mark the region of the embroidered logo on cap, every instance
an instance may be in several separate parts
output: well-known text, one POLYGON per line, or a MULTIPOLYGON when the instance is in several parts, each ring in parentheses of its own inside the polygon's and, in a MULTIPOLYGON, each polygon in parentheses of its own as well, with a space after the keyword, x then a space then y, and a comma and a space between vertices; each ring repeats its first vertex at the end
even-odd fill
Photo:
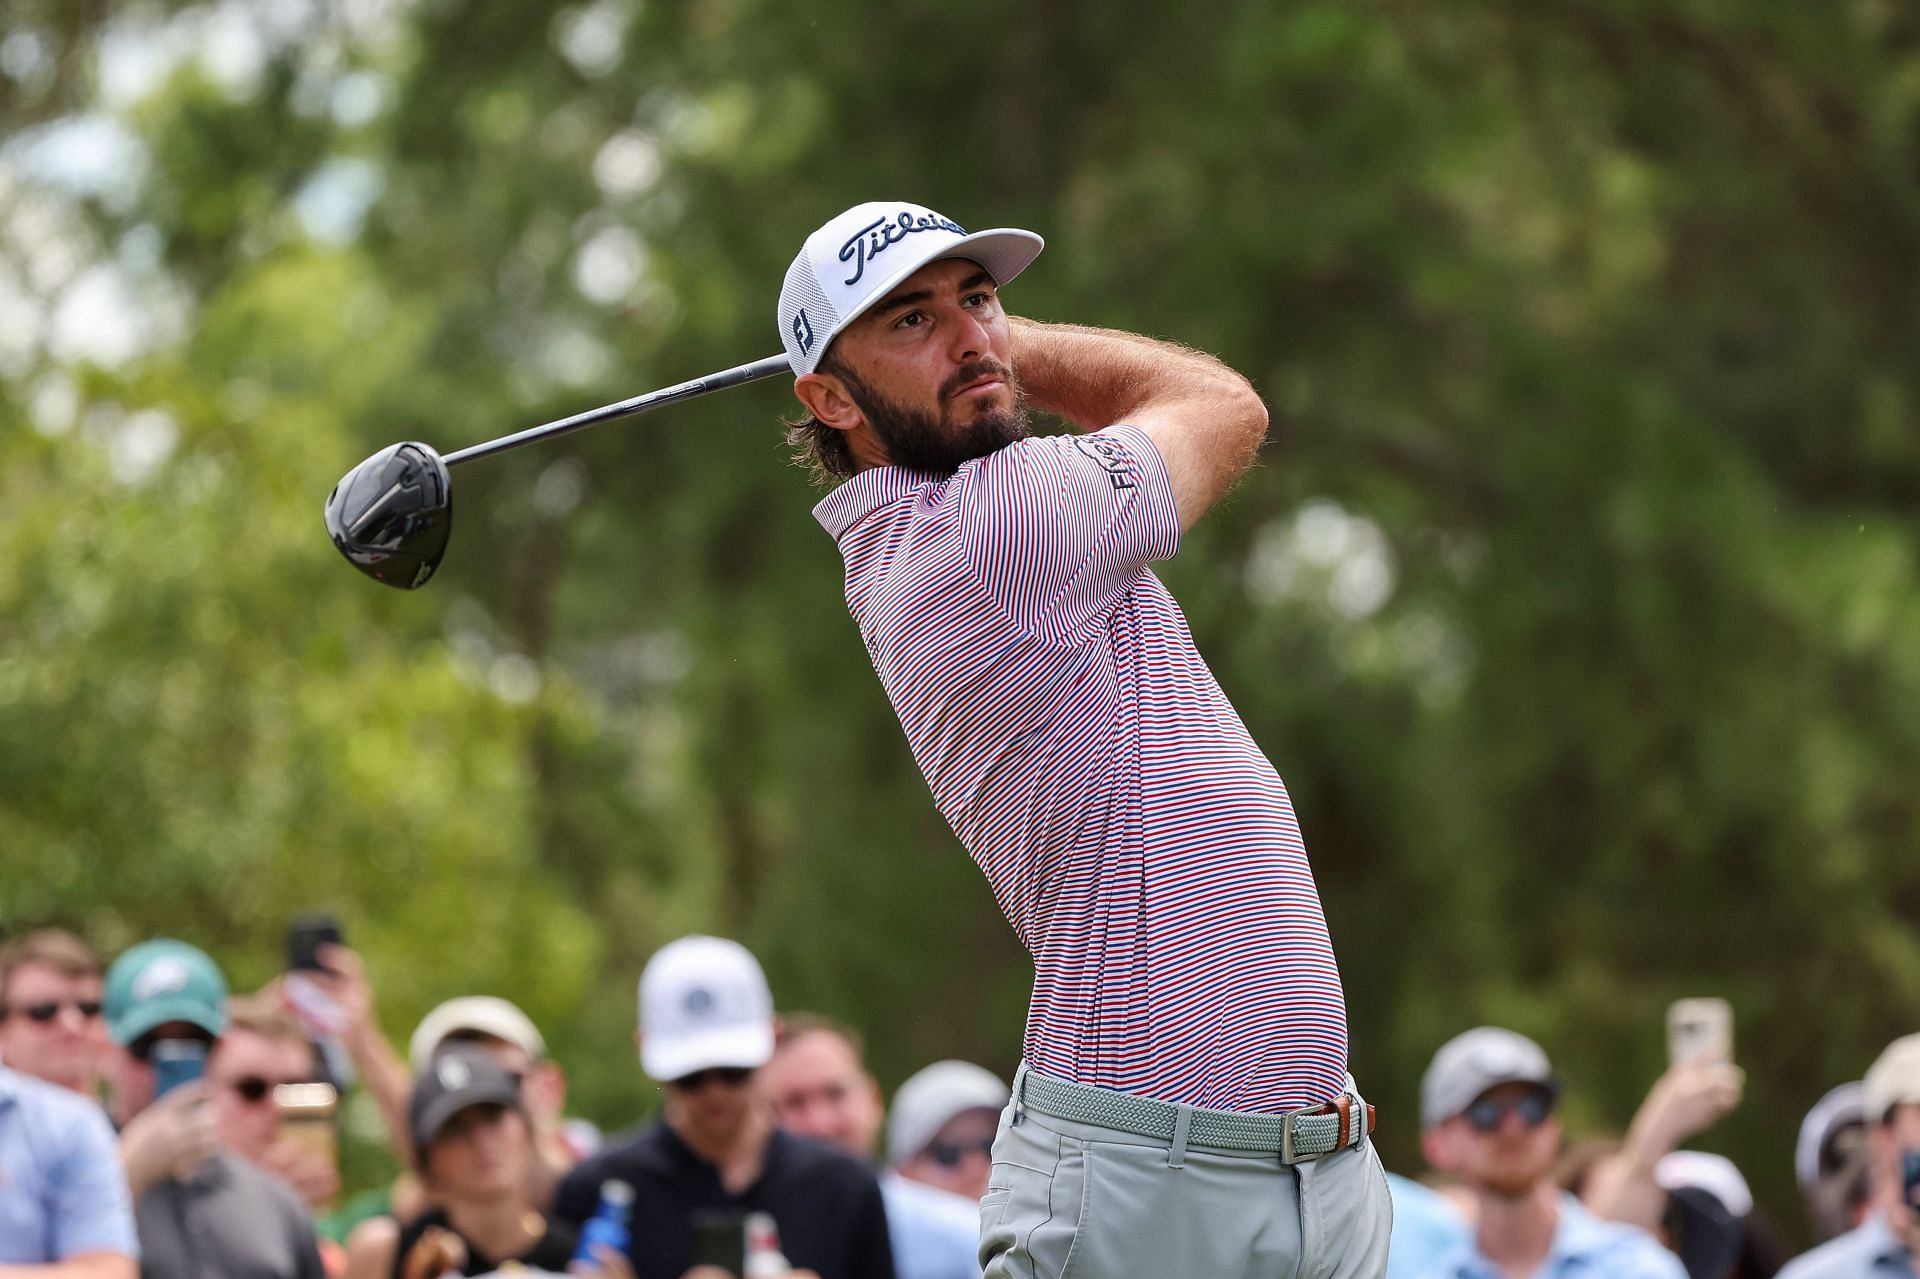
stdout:
POLYGON ((153 961, 140 972, 132 984, 131 993, 135 999, 144 1000, 186 989, 192 979, 192 971, 184 961, 176 957, 164 956, 153 961))
POLYGON ((447 1056, 440 1058, 435 1067, 436 1075, 443 1088, 450 1090, 456 1090, 466 1087, 472 1080, 471 1069, 468 1063, 456 1056, 447 1056))
POLYGON ((803 355, 809 352, 816 336, 803 308, 796 313, 791 327, 795 339, 803 355))
POLYGON ((853 274, 842 283, 851 286, 860 280, 869 261, 878 256, 910 234, 939 230, 963 236, 967 233, 960 225, 938 214, 915 215, 911 210, 903 210, 894 219, 880 218, 860 229, 845 241, 838 254, 838 260, 853 264, 853 274))
POLYGON ((683 1001, 684 1011, 691 1016, 701 1016, 712 1010, 715 1004, 714 996, 704 988, 695 988, 687 993, 683 1001))

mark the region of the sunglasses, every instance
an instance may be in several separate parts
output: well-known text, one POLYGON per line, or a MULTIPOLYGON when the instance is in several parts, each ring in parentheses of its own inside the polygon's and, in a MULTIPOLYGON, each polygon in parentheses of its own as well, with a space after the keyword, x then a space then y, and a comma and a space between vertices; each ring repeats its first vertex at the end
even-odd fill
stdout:
POLYGON ((249 1105, 256 1105, 267 1099, 274 1089, 282 1084, 296 1084, 312 1082, 306 1079, 272 1080, 257 1076, 245 1076, 231 1082, 228 1087, 249 1105))
POLYGON ((740 1067, 715 1067, 700 1070, 671 1081, 670 1086, 681 1091, 697 1091, 711 1082, 719 1082, 731 1087, 739 1087, 745 1084, 752 1074, 751 1069, 740 1067))
POLYGON ((1554 1097, 1545 1091, 1531 1091, 1509 1098, 1481 1097, 1469 1105, 1463 1113, 1468 1122, 1478 1133, 1490 1133, 1499 1128, 1508 1113, 1517 1113, 1526 1129, 1536 1128, 1546 1120, 1554 1109, 1554 1097))
POLYGON ((53 1022, 63 1008, 70 1007, 79 1012, 83 1019, 90 1020, 99 1017, 102 1011, 102 1003, 98 1000, 56 1000, 20 1005, 6 1009, 4 1016, 18 1011, 35 1023, 45 1024, 53 1022))
POLYGON ((970 1155, 977 1155, 991 1161, 993 1140, 989 1139, 968 1143, 949 1143, 935 1142, 926 1147, 925 1154, 936 1164, 944 1168, 956 1168, 970 1155))

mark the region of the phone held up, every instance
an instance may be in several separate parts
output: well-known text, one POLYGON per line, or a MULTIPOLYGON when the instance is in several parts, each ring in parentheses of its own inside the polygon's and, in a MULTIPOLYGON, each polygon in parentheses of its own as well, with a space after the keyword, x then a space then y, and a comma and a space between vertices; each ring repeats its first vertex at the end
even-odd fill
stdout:
POLYGON ((331 1167, 338 1169, 338 1146, 335 1119, 337 1111, 337 1091, 331 1084, 320 1082, 278 1084, 274 1090, 274 1102, 281 1120, 281 1133, 285 1140, 322 1158, 331 1167))
POLYGON ((149 1054, 153 1073, 154 1097, 157 1100, 183 1085, 197 1081, 203 1077, 208 1046, 199 1040, 183 1039, 160 1039, 153 1044, 149 1054))
POLYGON ((345 938, 337 917, 324 913, 314 912, 296 916, 290 924, 287 936, 287 969, 294 972, 307 971, 324 971, 317 954, 322 945, 341 944, 345 938))
POLYGON ((1733 1014, 1730 1004, 1722 998, 1687 998, 1674 1001, 1667 1014, 1667 1033, 1670 1065, 1730 1064, 1733 1059, 1733 1014))

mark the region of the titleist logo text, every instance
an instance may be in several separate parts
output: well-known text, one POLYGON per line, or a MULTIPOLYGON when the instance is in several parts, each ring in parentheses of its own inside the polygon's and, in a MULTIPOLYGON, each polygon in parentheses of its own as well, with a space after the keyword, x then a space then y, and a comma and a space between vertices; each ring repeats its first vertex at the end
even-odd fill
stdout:
POLYGON ((838 254, 839 261, 853 264, 853 274, 843 283, 850 286, 860 280, 869 261, 910 234, 933 230, 942 230, 961 235, 967 234, 962 226, 938 215, 919 216, 904 210, 894 219, 881 218, 858 231, 844 243, 838 254))

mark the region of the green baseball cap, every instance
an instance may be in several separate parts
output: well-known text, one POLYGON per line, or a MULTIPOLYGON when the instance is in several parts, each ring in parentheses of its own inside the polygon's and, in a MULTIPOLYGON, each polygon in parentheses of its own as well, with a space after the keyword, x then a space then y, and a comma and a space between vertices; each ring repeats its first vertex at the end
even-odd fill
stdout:
POLYGON ((217 1037, 224 1031, 228 1018, 228 987, 218 968, 204 952, 185 943, 168 938, 141 943, 119 956, 107 973, 103 1001, 109 1035, 117 1045, 127 1046, 158 1026, 171 1022, 187 1022, 217 1037))

